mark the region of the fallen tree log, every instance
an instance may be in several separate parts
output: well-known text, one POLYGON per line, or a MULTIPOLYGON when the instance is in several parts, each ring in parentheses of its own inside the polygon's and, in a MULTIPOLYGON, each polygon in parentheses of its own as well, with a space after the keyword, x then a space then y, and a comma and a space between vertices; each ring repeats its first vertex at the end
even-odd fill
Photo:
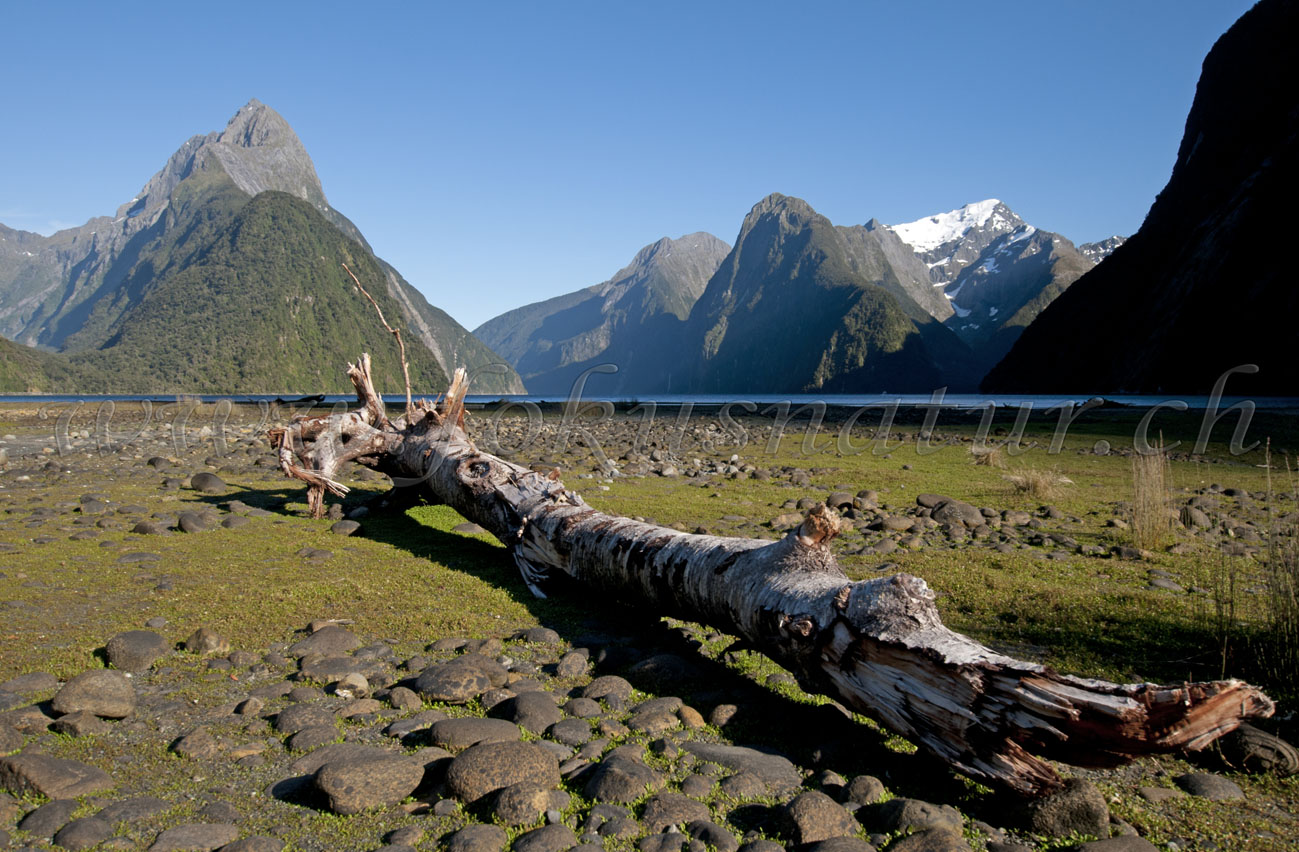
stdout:
POLYGON ((840 531, 838 515, 822 506, 809 512, 799 527, 777 542, 691 534, 598 512, 561 484, 556 471, 547 476, 478 450, 464 429, 465 373, 459 370, 441 403, 418 402, 392 422, 372 385, 368 354, 348 369, 361 407, 346 413, 298 419, 269 435, 285 475, 307 482, 312 515, 323 517, 326 493, 347 493, 335 478, 342 465, 354 461, 390 475, 399 488, 416 489, 430 501, 448 505, 504 542, 532 592, 541 595, 556 577, 576 582, 593 601, 613 597, 731 633, 794 673, 805 690, 825 694, 870 717, 969 776, 1029 795, 1043 795, 1062 787, 1061 777, 1041 756, 1077 765, 1114 765, 1145 754, 1202 748, 1251 717, 1272 715, 1274 703, 1258 689, 1238 680, 1163 685, 1113 683, 1058 674, 1047 667, 1007 657, 943 626, 926 582, 908 574, 852 582, 838 565, 827 543, 840 531))

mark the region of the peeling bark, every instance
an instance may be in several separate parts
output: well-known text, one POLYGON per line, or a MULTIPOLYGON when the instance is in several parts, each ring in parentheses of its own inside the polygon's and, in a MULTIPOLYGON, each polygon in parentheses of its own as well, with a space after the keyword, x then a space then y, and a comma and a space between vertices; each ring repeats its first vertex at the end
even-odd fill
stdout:
POLYGON ((1042 756, 1078 765, 1114 765, 1150 753, 1200 749, 1251 717, 1272 715, 1274 703, 1258 689, 1238 680, 1168 685, 1112 683, 1057 674, 1046 667, 1001 655, 943 626, 926 582, 906 574, 854 582, 848 579, 827 545, 839 531, 839 517, 822 505, 810 511, 800 526, 777 542, 686 533, 596 511, 562 485, 556 471, 546 476, 478 450, 464 432, 465 373, 460 369, 441 404, 415 403, 406 416, 390 422, 370 381, 369 356, 348 368, 362 408, 348 413, 299 420, 270 434, 285 474, 306 482, 312 516, 323 517, 325 493, 346 493, 334 477, 351 460, 391 475, 398 486, 419 488, 430 500, 448 505, 504 542, 532 593, 545 597, 547 582, 561 576, 577 582, 598 601, 603 595, 643 605, 658 613, 704 623, 737 636, 794 673, 805 689, 834 697, 972 777, 1028 795, 1043 795, 1062 787, 1062 779, 1042 756))

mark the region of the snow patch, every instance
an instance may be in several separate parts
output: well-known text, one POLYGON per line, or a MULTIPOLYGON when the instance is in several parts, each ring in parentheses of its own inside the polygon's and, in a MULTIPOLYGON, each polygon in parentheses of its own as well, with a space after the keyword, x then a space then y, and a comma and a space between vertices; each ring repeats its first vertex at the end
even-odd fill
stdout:
POLYGON ((952 307, 958 318, 963 318, 967 317, 971 314, 971 310, 962 308, 954 303, 952 303, 952 307))
POLYGON ((987 258, 979 265, 978 270, 988 274, 995 274, 998 270, 998 265, 995 256, 991 256, 987 258))
MULTIPOLYGON (((912 222, 890 226, 900 239, 918 252, 930 251, 944 244, 962 238, 970 229, 982 226, 994 217, 995 208, 1001 203, 997 198, 965 205, 958 209, 912 222)), ((1005 220, 998 214, 994 225, 1005 224, 1005 220)))
POLYGON ((1020 232, 1013 235, 1005 244, 1005 247, 1028 238, 1034 234, 1037 230, 1034 226, 1026 225, 1020 232))
POLYGON ((988 309, 988 316, 991 318, 996 317, 999 311, 999 308, 995 306, 990 306, 988 309))

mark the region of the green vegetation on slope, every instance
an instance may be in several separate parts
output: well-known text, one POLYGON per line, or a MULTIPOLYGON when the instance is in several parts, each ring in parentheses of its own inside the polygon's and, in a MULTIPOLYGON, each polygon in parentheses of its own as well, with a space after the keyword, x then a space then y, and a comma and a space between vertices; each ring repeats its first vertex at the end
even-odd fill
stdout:
MULTIPOLYGON (((370 252, 344 236, 309 204, 285 193, 266 192, 238 207, 238 196, 224 191, 221 181, 197 198, 189 181, 177 190, 174 226, 144 249, 116 299, 132 301, 129 311, 106 305, 79 339, 106 336, 100 346, 64 357, 6 347, 6 372, 35 376, 24 382, 5 377, 6 389, 98 393, 163 393, 176 391, 222 393, 338 392, 350 390, 342 369, 363 351, 374 354, 377 386, 385 393, 402 390, 397 346, 341 266, 347 262, 379 302, 390 322, 401 324, 399 307, 384 292, 382 271, 370 252)), ((448 379, 427 348, 414 344, 408 348, 412 382, 417 391, 437 392, 448 379)))

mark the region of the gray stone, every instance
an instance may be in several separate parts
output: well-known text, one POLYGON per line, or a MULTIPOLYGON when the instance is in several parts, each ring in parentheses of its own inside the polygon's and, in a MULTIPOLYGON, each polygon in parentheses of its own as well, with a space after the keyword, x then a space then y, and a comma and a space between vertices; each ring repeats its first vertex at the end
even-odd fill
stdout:
POLYGON ((333 691, 336 696, 349 699, 364 699, 370 696, 370 686, 366 677, 358 672, 349 672, 332 684, 333 691))
POLYGON ((504 686, 508 676, 504 668, 494 661, 477 654, 466 654, 447 662, 432 666, 421 672, 414 684, 415 690, 427 700, 451 703, 465 703, 478 697, 493 687, 504 686))
POLYGON ((464 748, 480 743, 496 743, 522 740, 522 732, 519 726, 502 719, 471 717, 445 719, 434 723, 430 729, 431 740, 434 745, 452 748, 464 748))
POLYGON ((758 777, 774 791, 778 793, 788 792, 801 786, 802 777, 792 762, 780 755, 746 747, 696 742, 687 742, 681 747, 700 760, 719 764, 738 772, 749 772, 758 777))
POLYGON ((487 795, 514 784, 529 783, 548 789, 557 786, 560 780, 557 758, 545 749, 535 744, 523 742, 502 742, 498 743, 484 743, 472 746, 453 759, 447 771, 446 783, 451 793, 464 802, 473 803, 487 795))
POLYGON ((623 703, 629 700, 632 690, 631 684, 624 678, 614 675, 606 675, 593 679, 582 691, 581 697, 589 698, 595 700, 606 700, 611 697, 615 697, 623 703))
POLYGON ((354 743, 336 743, 322 746, 295 760, 289 767, 289 771, 297 775, 312 775, 326 764, 336 762, 360 761, 391 756, 393 753, 379 747, 354 743))
POLYGON ((235 841, 239 835, 238 827, 231 824, 205 823, 190 823, 170 828, 160 833, 149 848, 149 852, 210 852, 235 841))
POLYGON ((549 806, 549 792, 534 784, 523 783, 508 786, 499 791, 492 811, 495 817, 503 823, 512 826, 521 826, 536 822, 549 806))
POLYGON ((402 686, 392 688, 387 697, 388 703, 395 709, 401 711, 407 711, 416 709, 422 706, 422 701, 414 691, 402 686))
POLYGON ((277 714, 274 725, 275 732, 282 734, 293 734, 308 727, 325 725, 334 726, 334 716, 332 712, 322 705, 311 703, 302 703, 287 706, 277 714))
POLYGON ((744 843, 740 848, 739 852, 785 852, 785 847, 779 843, 775 841, 767 839, 755 839, 744 843))
POLYGON ((843 801, 863 805, 870 805, 879 802, 885 792, 884 784, 877 778, 868 774, 855 777, 845 785, 842 793, 843 801))
POLYGON ((571 716, 578 718, 589 718, 600 715, 603 711, 600 705, 595 701, 588 698, 580 697, 571 699, 563 705, 563 709, 571 716))
POLYGON ((24 741, 24 735, 11 726, 4 723, 0 723, 0 753, 6 753, 14 751, 21 747, 24 741))
POLYGON ((849 836, 860 830, 860 825, 846 810, 827 795, 818 791, 808 791, 798 795, 780 810, 779 819, 783 834, 796 844, 808 844, 832 838, 849 836))
POLYGON ((876 852, 875 847, 869 843, 856 837, 849 837, 832 838, 803 846, 799 852, 876 852))
POLYGON ((707 805, 681 794, 668 792, 662 792, 656 794, 646 801, 642 817, 642 821, 651 832, 658 833, 671 826, 681 826, 696 820, 708 820, 711 814, 707 805))
POLYGON ((702 819, 689 822, 686 826, 686 833, 691 837, 720 852, 737 852, 739 844, 735 837, 728 830, 710 820, 702 819))
POLYGON ((219 852, 282 852, 285 843, 277 838, 261 835, 253 835, 236 841, 220 848, 219 852))
POLYGON ((331 525, 331 532, 338 535, 345 536, 350 536, 358 532, 362 526, 357 520, 340 520, 331 525))
POLYGON ((586 720, 579 718, 568 718, 555 723, 548 728, 546 732, 548 736, 561 743, 571 746, 579 746, 590 740, 592 731, 590 725, 586 720))
POLYGON ((640 839, 637 844, 637 852, 679 852, 686 843, 687 836, 679 832, 652 834, 640 839))
POLYGON ((123 822, 130 823, 147 818, 168 808, 170 804, 156 797, 145 796, 109 803, 96 816, 112 824, 123 822))
POLYGON ((120 633, 109 639, 105 649, 109 662, 117 669, 129 672, 146 672, 156 660, 168 653, 170 646, 161 634, 145 630, 133 630, 120 633))
POLYGON ((572 651, 562 656, 556 665, 556 675, 561 678, 574 678, 582 676, 586 673, 589 663, 588 655, 578 651, 572 651))
POLYGON ((573 831, 563 824, 551 824, 528 832, 515 839, 513 846, 513 852, 563 852, 577 845, 577 839, 573 831))
POLYGON ((1081 843, 1069 848, 1070 852, 1157 852, 1158 847, 1142 837, 1128 835, 1081 843))
POLYGON ((629 755, 614 751, 593 768, 585 785, 585 793, 588 798, 602 802, 630 803, 638 800, 644 796, 647 790, 651 791, 661 789, 667 781, 662 774, 629 755))
POLYGON ((241 818, 239 810, 229 802, 221 801, 213 801, 202 807, 198 812, 198 816, 215 823, 234 823, 241 818))
POLYGON ((60 734, 76 737, 106 733, 111 725, 89 711, 82 710, 59 717, 50 726, 50 730, 60 734))
POLYGON ((1143 786, 1138 788, 1139 795, 1146 801, 1153 804, 1161 803, 1172 799, 1185 798, 1186 793, 1179 789, 1163 787, 1143 786))
POLYGON ((194 475, 190 481, 190 487, 194 490, 203 493, 220 493, 225 491, 228 486, 220 477, 213 473, 209 472, 201 472, 194 475))
POLYGON ((886 852, 971 852, 971 846, 960 834, 933 828, 918 831, 896 840, 887 847, 886 852))
POLYGON ((1215 801, 1230 801, 1244 798, 1244 794, 1240 787, 1225 777, 1210 773, 1189 773, 1172 778, 1174 783, 1191 795, 1215 801))
POLYGON ((290 736, 286 742, 286 747, 293 751, 310 751, 331 743, 338 739, 339 733, 335 725, 331 724, 313 725, 303 728, 290 736))
POLYGON ((0 757, 0 788, 16 795, 39 794, 51 799, 75 798, 100 792, 112 787, 114 783, 109 775, 96 767, 73 760, 57 758, 37 753, 21 753, 0 757))
POLYGON ((360 647, 362 643, 361 639, 344 627, 336 624, 329 624, 315 631, 309 636, 291 645, 288 649, 288 654, 299 658, 312 654, 319 654, 327 656, 336 656, 345 654, 360 647))
POLYGON ((200 727, 172 742, 171 750, 184 757, 196 760, 208 760, 216 756, 220 750, 220 745, 207 728, 200 727))
POLYGON ((705 798, 710 794, 715 782, 711 779, 699 774, 691 774, 681 781, 681 792, 685 795, 694 798, 701 799, 705 798))
POLYGON ((508 699, 492 707, 491 715, 503 719, 507 719, 534 734, 539 734, 562 718, 562 713, 549 692, 529 691, 508 699))
POLYGON ((121 672, 110 670, 90 670, 75 676, 63 686, 51 701, 51 709, 62 715, 84 710, 103 718, 125 718, 133 712, 136 700, 133 685, 121 672))
POLYGON ((719 788, 722 793, 736 799, 752 799, 764 797, 770 792, 769 786, 758 776, 750 772, 740 772, 722 779, 719 788))
POLYGON ((204 532, 210 529, 212 525, 207 518, 200 514, 195 512, 183 512, 178 515, 176 525, 179 530, 188 533, 204 532))
POLYGON ((203 654, 227 654, 230 650, 230 645, 227 639, 205 626, 195 630, 183 643, 186 650, 192 653, 203 654))
POLYGON ((931 517, 936 523, 958 525, 971 529, 982 525, 986 522, 981 512, 973 505, 956 500, 948 500, 933 510, 931 517))
POLYGON ((0 692, 13 693, 24 695, 30 695, 55 689, 60 681, 52 674, 44 672, 31 672, 11 678, 0 684, 0 692))
POLYGON ((69 850, 83 850, 97 846, 113 834, 113 826, 109 823, 96 815, 70 821, 55 834, 53 839, 55 844, 69 850))
POLYGON ((1103 837, 1109 833, 1109 809, 1104 795, 1090 782, 1083 779, 1075 778, 1067 780, 1061 790, 1026 804, 1027 827, 1034 833, 1051 837, 1062 837, 1075 834, 1103 837))
POLYGON ((303 658, 300 669, 302 676, 311 680, 327 683, 335 681, 349 674, 374 674, 376 667, 373 662, 358 659, 351 656, 324 656, 312 655, 303 658))
POLYGON ((871 831, 885 834, 911 830, 935 829, 958 833, 963 830, 963 819, 956 809, 948 805, 940 805, 912 798, 896 798, 865 810, 867 826, 871 831))
POLYGON ((40 806, 26 815, 17 825, 18 829, 39 838, 50 838, 68 823, 79 804, 71 799, 58 799, 40 806))
POLYGON ((403 756, 387 755, 355 759, 347 759, 326 763, 317 770, 313 778, 314 787, 328 798, 330 811, 340 814, 352 814, 396 804, 415 790, 423 779, 424 769, 422 764, 403 756))
POLYGON ((501 852, 509 840, 504 829, 499 826, 484 824, 471 824, 451 835, 446 841, 446 852, 501 852))

